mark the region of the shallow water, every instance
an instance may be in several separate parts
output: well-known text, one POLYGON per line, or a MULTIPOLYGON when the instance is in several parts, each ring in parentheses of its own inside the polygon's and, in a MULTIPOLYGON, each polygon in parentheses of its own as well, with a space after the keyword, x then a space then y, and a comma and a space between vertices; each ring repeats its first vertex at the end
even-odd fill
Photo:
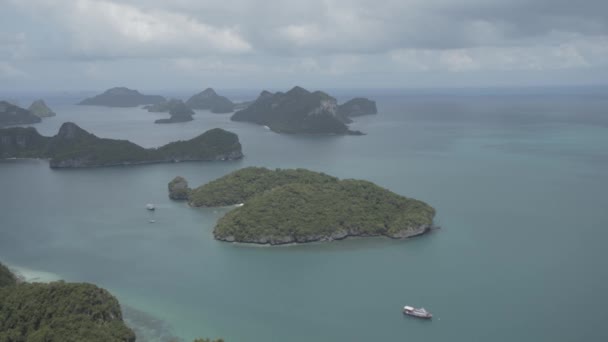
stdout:
POLYGON ((576 340, 599 341, 608 339, 606 321, 608 270, 605 266, 608 217, 605 197, 608 192, 608 96, 598 95, 431 95, 407 94, 386 96, 376 94, 380 115, 357 118, 351 128, 365 131, 367 136, 327 137, 279 135, 254 125, 229 122, 229 116, 200 111, 190 123, 154 126, 153 120, 166 116, 135 109, 88 107, 49 102, 58 115, 34 126, 45 135, 55 134, 62 121, 74 121, 97 136, 127 139, 148 147, 191 137, 218 126, 239 134, 246 157, 237 162, 167 164, 75 170, 51 170, 43 160, 0 161, 0 260, 12 265, 58 274, 66 280, 94 282, 116 294, 123 305, 131 307, 132 323, 140 311, 162 321, 157 330, 189 340, 197 336, 223 337, 228 341, 394 341, 412 338, 427 341, 571 341, 576 340), (288 168, 303 167, 341 177, 367 179, 401 194, 427 201, 437 209, 441 231, 405 242, 378 238, 275 248, 239 246, 212 240, 213 223, 228 209, 193 209, 167 198, 167 183, 178 174, 196 186, 247 165, 288 168), (403 317, 400 310, 406 304, 425 307, 435 315, 431 323, 403 317), (154 214, 144 210, 149 201, 157 205, 154 214))

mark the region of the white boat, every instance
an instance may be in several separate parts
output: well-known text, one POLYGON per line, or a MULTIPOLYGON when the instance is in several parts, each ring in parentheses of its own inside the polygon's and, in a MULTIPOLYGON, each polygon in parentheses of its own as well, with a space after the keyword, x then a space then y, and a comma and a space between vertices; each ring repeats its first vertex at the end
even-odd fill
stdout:
POLYGON ((404 314, 420 318, 428 319, 432 319, 432 314, 425 309, 423 308, 415 308, 411 306, 404 306, 403 311, 404 314))
POLYGON ((154 204, 150 203, 149 202, 146 206, 146 209, 152 211, 156 210, 155 209, 155 208, 154 204))
POLYGON ((147 222, 151 223, 155 223, 156 221, 153 219, 151 219, 147 222))
POLYGON ((241 207, 245 204, 243 203, 238 203, 240 204, 236 204, 235 207, 241 207))
POLYGON ((266 130, 270 130, 270 127, 265 125, 263 126, 266 130))

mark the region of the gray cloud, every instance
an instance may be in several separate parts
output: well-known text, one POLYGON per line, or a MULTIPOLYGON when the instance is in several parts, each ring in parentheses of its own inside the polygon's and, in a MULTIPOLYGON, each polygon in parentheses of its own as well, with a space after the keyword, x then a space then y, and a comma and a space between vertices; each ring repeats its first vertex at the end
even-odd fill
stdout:
POLYGON ((66 67, 71 60, 82 67, 74 68, 86 80, 99 81, 99 77, 128 77, 130 68, 126 66, 162 65, 167 72, 221 78, 221 74, 240 74, 242 78, 255 78, 263 75, 279 82, 306 74, 356 79, 356 75, 380 78, 394 78, 390 83, 398 82, 396 74, 438 72, 454 79, 454 73, 477 73, 516 70, 533 70, 546 79, 550 79, 549 70, 573 69, 578 70, 597 69, 605 75, 608 65, 608 1, 585 0, 583 4, 565 0, 391 0, 379 1, 357 0, 313 0, 297 2, 278 0, 255 1, 245 0, 206 1, 197 0, 3 0, 3 11, 0 15, 0 60, 4 74, 14 78, 42 65, 40 60, 66 67), (112 73, 114 69, 126 69, 127 75, 112 73), (150 60, 143 64, 136 60, 150 60))

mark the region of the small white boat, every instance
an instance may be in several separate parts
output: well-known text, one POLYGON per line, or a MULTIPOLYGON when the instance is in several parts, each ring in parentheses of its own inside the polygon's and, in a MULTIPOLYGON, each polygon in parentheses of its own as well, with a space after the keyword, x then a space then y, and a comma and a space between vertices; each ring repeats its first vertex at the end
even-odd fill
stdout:
POLYGON ((155 209, 155 208, 154 204, 150 203, 149 202, 146 206, 146 209, 152 211, 156 210, 155 209))
POLYGON ((411 306, 404 306, 403 310, 403 314, 412 316, 425 319, 430 319, 432 318, 432 314, 425 309, 423 308, 415 308, 411 306))
POLYGON ((241 207, 245 204, 243 203, 238 203, 240 204, 236 204, 235 207, 241 207))
POLYGON ((155 223, 156 221, 153 219, 151 219, 147 222, 151 223, 155 223))
POLYGON ((270 127, 265 125, 263 126, 266 130, 270 130, 270 127))

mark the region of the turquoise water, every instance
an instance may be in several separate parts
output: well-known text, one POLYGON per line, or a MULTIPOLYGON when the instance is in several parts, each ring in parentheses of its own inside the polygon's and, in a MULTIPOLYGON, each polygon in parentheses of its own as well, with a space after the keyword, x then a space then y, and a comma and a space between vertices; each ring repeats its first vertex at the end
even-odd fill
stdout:
POLYGON ((176 139, 187 139, 217 126, 239 134, 246 156, 242 161, 219 163, 190 163, 74 170, 51 170, 46 161, 30 160, 0 162, 0 259, 15 266, 55 273, 66 280, 94 282, 116 294, 123 304, 163 320, 173 335, 189 340, 197 336, 223 337, 228 341, 447 341, 607 341, 608 272, 606 247, 608 219, 608 96, 514 95, 465 96, 397 94, 377 97, 380 115, 358 118, 353 127, 369 134, 359 137, 279 136, 259 126, 230 122, 228 116, 199 111, 191 123, 155 126, 152 121, 166 115, 148 113, 139 109, 115 109, 55 104, 57 116, 35 126, 44 134, 55 134, 62 121, 74 121, 99 136, 128 139, 145 146, 157 146, 176 139), (401 194, 427 201, 438 210, 437 223, 444 227, 436 233, 412 240, 355 239, 338 242, 276 248, 237 246, 212 240, 213 223, 228 209, 193 209, 168 199, 166 185, 177 174, 197 185, 248 165, 288 168, 303 167, 345 178, 365 178, 401 194), (434 315, 432 323, 403 317, 402 305, 426 306, 434 315), (145 203, 156 203, 156 213, 146 212, 145 203))

